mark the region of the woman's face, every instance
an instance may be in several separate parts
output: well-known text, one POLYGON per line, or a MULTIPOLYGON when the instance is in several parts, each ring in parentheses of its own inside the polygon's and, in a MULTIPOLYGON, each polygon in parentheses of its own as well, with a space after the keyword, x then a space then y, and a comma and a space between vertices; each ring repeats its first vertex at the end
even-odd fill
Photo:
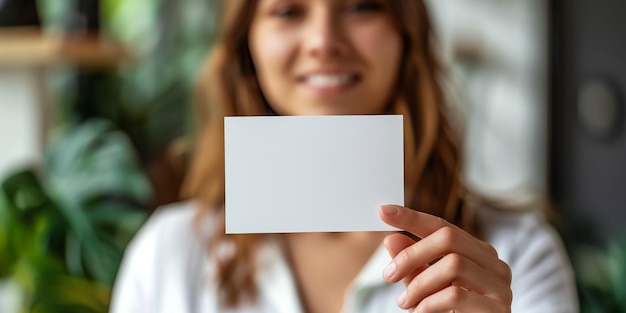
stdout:
POLYGON ((266 99, 277 113, 283 115, 358 114, 376 114, 383 113, 395 88, 402 51, 402 41, 400 33, 394 23, 386 0, 259 0, 248 37, 250 50, 260 86, 266 99))

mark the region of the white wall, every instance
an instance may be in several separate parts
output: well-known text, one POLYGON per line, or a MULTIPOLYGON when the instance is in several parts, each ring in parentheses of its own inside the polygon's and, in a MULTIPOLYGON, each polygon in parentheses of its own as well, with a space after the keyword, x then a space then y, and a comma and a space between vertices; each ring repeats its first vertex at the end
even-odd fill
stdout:
POLYGON ((546 187, 548 97, 547 93, 548 71, 548 3, 544 0, 427 0, 444 50, 445 59, 452 67, 453 75, 461 87, 464 109, 467 119, 465 134, 466 152, 466 178, 469 185, 491 195, 506 197, 515 197, 537 191, 544 192, 546 187))
POLYGON ((17 168, 39 163, 43 152, 44 137, 44 104, 42 79, 40 70, 19 68, 0 68, 0 179, 5 177, 11 171, 17 168))

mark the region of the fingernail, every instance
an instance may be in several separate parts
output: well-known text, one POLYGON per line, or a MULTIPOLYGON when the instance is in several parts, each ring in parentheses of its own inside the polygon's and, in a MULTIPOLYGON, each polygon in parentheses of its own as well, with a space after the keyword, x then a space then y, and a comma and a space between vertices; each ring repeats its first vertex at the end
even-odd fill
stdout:
POLYGON ((395 273, 396 269, 395 263, 392 261, 385 269, 383 273, 383 277, 386 279, 391 279, 395 273))
POLYGON ((404 308, 406 304, 407 300, 407 293, 405 290, 399 297, 397 300, 397 304, 401 307, 404 308))
POLYGON ((382 208, 382 210, 385 215, 392 216, 396 215, 399 211, 398 207, 394 205, 383 205, 382 208))

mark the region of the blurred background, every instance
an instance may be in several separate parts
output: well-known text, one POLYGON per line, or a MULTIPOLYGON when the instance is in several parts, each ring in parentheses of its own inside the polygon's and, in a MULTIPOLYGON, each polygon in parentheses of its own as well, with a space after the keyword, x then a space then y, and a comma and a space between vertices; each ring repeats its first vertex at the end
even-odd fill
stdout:
MULTIPOLYGON (((187 152, 186 134, 193 132, 191 101, 195 78, 215 35, 216 0, 0 0, 0 312, 107 312, 112 285, 126 244, 156 206, 178 200, 175 190, 184 176, 187 152)), ((624 95, 626 88, 626 43, 626 1, 618 0, 427 0, 440 41, 442 58, 450 70, 446 90, 464 124, 466 181, 472 188, 513 210, 530 205, 548 208, 551 221, 562 234, 576 271, 583 312, 626 312, 626 154, 624 95)))

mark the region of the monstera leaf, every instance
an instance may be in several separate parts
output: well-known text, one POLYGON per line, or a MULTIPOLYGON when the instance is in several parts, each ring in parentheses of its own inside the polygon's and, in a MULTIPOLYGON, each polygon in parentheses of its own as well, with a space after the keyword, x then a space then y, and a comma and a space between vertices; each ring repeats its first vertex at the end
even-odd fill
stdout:
POLYGON ((112 284, 119 266, 124 248, 146 218, 151 199, 151 190, 148 182, 137 162, 132 147, 124 134, 116 130, 109 122, 102 120, 93 120, 60 131, 50 147, 41 174, 29 169, 19 171, 3 180, 0 186, 0 278, 11 278, 19 287, 23 295, 23 310, 31 312, 106 312, 112 284))
POLYGON ((58 205, 70 229, 70 234, 67 238, 65 249, 67 263, 70 273, 96 279, 98 281, 109 284, 113 282, 121 257, 121 252, 134 232, 142 223, 151 198, 149 183, 138 165, 131 145, 123 133, 115 130, 111 124, 104 120, 93 120, 83 124, 76 130, 64 131, 49 151, 47 159, 48 185, 51 196, 58 205))

